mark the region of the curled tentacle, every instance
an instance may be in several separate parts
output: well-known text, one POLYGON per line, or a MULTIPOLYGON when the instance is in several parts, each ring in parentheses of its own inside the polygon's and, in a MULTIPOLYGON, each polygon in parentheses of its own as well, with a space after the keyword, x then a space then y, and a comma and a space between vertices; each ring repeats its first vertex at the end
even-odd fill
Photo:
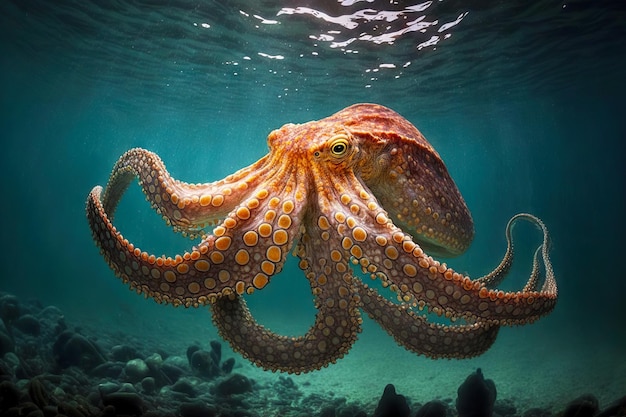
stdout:
POLYGON ((297 250, 298 255, 301 259, 300 265, 310 283, 315 299, 315 305, 318 310, 315 322, 304 336, 296 337, 289 337, 278 335, 256 322, 250 313, 242 297, 234 296, 218 298, 211 306, 214 322, 222 337, 228 341, 234 349, 259 366, 268 369, 296 373, 308 372, 329 365, 345 355, 356 340, 360 327, 359 300, 355 290, 351 270, 346 259, 339 255, 341 249, 337 242, 324 240, 315 225, 307 225, 297 250))
POLYGON ((170 302, 177 305, 196 306, 215 300, 218 296, 235 292, 239 294, 250 293, 267 285, 271 277, 279 272, 298 232, 305 203, 305 195, 301 188, 295 187, 282 198, 270 197, 269 192, 261 187, 249 198, 233 209, 218 227, 189 252, 174 257, 156 256, 142 251, 124 238, 111 222, 101 200, 102 187, 94 187, 87 200, 87 215, 94 239, 100 248, 104 257, 116 274, 138 291, 142 292, 160 302, 170 302))
POLYGON ((121 156, 114 166, 105 191, 102 197, 102 206, 111 219, 123 194, 134 178, 138 178, 142 190, 153 207, 175 231, 182 232, 192 238, 196 237, 205 226, 214 225, 239 204, 251 195, 269 167, 266 162, 268 158, 262 158, 254 164, 242 169, 220 181, 202 184, 190 184, 172 178, 158 155, 141 148, 136 148, 128 151, 121 156))
POLYGON ((495 287, 505 278, 512 265, 514 254, 512 235, 513 228, 518 221, 525 220, 534 224, 542 231, 543 237, 543 242, 534 253, 532 271, 528 282, 524 288, 523 292, 527 292, 536 290, 539 280, 540 268, 539 256, 541 255, 546 275, 545 283, 555 283, 554 275, 549 256, 549 251, 550 237, 546 226, 539 218, 531 214, 525 213, 518 213, 509 220, 505 229, 505 235, 507 243, 507 248, 504 256, 499 265, 492 271, 484 276, 477 279, 476 280, 490 287, 495 287))

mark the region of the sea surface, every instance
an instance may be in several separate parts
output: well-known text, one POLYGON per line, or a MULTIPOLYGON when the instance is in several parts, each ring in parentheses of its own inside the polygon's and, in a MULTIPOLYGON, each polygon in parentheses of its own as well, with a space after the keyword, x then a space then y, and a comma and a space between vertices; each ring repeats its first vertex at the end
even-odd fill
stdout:
MULTIPOLYGON (((581 394, 592 393, 605 405, 626 394, 626 280, 620 263, 626 251, 626 103, 626 3, 619 1, 317 1, 174 1, 8 0, 0 2, 0 191, 4 266, 0 274, 0 292, 60 308, 71 325, 182 353, 189 344, 220 340, 207 308, 187 309, 161 305, 132 292, 107 267, 92 239, 85 215, 85 200, 93 185, 105 185, 116 159, 131 147, 144 147, 160 155, 173 177, 188 182, 215 182, 267 154, 266 135, 284 124, 321 119, 354 103, 371 102, 389 106, 412 122, 439 152, 467 203, 476 224, 472 247, 460 257, 445 260, 451 267, 477 278, 497 265, 506 247, 503 228, 514 213, 529 212, 541 217, 551 233, 551 254, 560 296, 554 312, 529 326, 505 328, 488 354, 469 360, 432 360, 406 352, 368 318, 358 342, 345 358, 319 372, 291 377, 304 390, 326 392, 362 403, 370 415, 387 382, 415 401, 456 397, 456 387, 478 367, 496 383, 499 398, 513 398, 522 410, 537 405, 555 411, 581 394)), ((286 336, 304 334, 316 315, 308 284, 294 257, 268 287, 246 298, 257 320, 286 336)), ((193 243, 170 231, 148 204, 135 181, 124 196, 114 222, 126 237, 148 252, 172 256, 189 249, 193 243)), ((534 247, 540 242, 540 233, 529 227, 520 231, 520 259, 502 287, 512 292, 522 288, 530 272, 534 247)), ((241 372, 261 380, 280 377, 255 368, 232 351, 241 372)))

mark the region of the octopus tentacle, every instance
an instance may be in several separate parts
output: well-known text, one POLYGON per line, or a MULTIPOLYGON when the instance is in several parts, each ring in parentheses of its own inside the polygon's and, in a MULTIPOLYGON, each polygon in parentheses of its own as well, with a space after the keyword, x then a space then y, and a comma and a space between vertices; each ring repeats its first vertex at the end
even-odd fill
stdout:
POLYGON ((546 273, 551 276, 545 281, 554 281, 554 276, 548 251, 550 239, 548 230, 544 223, 537 217, 531 214, 525 213, 519 213, 512 217, 507 224, 505 230, 505 235, 507 243, 507 248, 502 260, 498 266, 492 271, 484 276, 475 280, 491 287, 495 287, 504 279, 512 266, 514 250, 513 247, 512 230, 515 224, 520 220, 526 220, 536 225, 543 232, 543 243, 536 250, 533 257, 533 268, 528 282, 524 288, 524 292, 535 290, 538 283, 539 277, 539 255, 541 255, 546 273))
MULTIPOLYGON (((487 288, 484 284, 458 273, 425 254, 421 247, 413 241, 412 237, 395 226, 384 210, 379 207, 374 197, 370 195, 362 185, 352 184, 356 192, 344 198, 349 207, 341 207, 334 216, 337 223, 334 228, 342 241, 342 247, 351 254, 364 271, 382 279, 385 285, 392 285, 392 289, 398 291, 405 302, 416 302, 421 307, 428 305, 435 313, 453 317, 463 317, 473 320, 479 319, 492 323, 511 325, 532 322, 553 309, 556 299, 556 286, 547 250, 547 231, 544 236, 543 251, 544 266, 547 272, 545 282, 541 291, 518 292, 506 292, 487 288), (361 242, 375 240, 376 246, 370 244, 365 251, 361 242)), ((521 216, 514 219, 534 220, 532 216, 521 216)))
POLYGON ((466 358, 479 355, 486 351, 495 341, 499 330, 499 326, 481 322, 469 324, 449 325, 431 323, 424 317, 419 315, 406 304, 397 305, 384 298, 359 280, 355 280, 361 299, 362 307, 371 318, 379 323, 400 345, 413 352, 433 358, 466 358))
POLYGON ((183 233, 191 238, 197 237, 203 228, 209 225, 214 225, 242 201, 250 196, 269 168, 266 163, 267 157, 261 159, 252 165, 242 169, 220 181, 202 184, 190 184, 172 178, 159 156, 145 149, 135 148, 124 153, 115 164, 102 199, 105 211, 111 218, 122 195, 133 179, 137 177, 144 193, 152 206, 174 230, 183 233))
MULTIPOLYGON (((490 347, 497 335, 498 326, 480 322, 464 325, 447 326, 430 323, 410 309, 408 305, 397 305, 383 298, 357 278, 353 278, 354 284, 361 297, 361 307, 403 346, 410 350, 432 357, 467 357, 480 354, 490 347)), ((358 181, 357 178, 348 174, 342 182, 334 183, 332 189, 325 189, 325 198, 320 198, 321 206, 328 208, 317 216, 317 226, 328 241, 341 241, 341 249, 333 255, 337 260, 342 256, 347 259, 351 258, 366 272, 374 274, 377 270, 374 264, 369 262, 364 253, 371 253, 372 248, 363 246, 366 241, 366 228, 360 226, 361 222, 367 223, 372 213, 383 213, 376 201, 358 181), (359 194, 349 194, 353 190, 359 194), (345 236, 336 236, 337 232, 345 236)), ((383 236, 377 235, 377 243, 383 236)))
POLYGON ((540 219, 525 213, 514 216, 506 226, 507 249, 499 265, 491 273, 474 280, 447 267, 424 253, 454 256, 466 250, 473 237, 473 222, 467 206, 437 151, 410 122, 388 108, 372 104, 356 104, 319 121, 300 124, 287 124, 268 134, 269 155, 216 183, 191 184, 172 179, 158 155, 142 149, 131 149, 116 162, 105 191, 97 185, 87 198, 87 217, 94 238, 108 264, 131 288, 160 302, 189 306, 211 303, 215 325, 234 348, 261 367, 297 373, 310 371, 332 363, 344 355, 355 341, 361 325, 361 308, 407 349, 432 357, 466 357, 481 354, 494 342, 500 326, 532 322, 553 309, 557 298, 557 287, 549 255, 550 235, 540 219), (254 320, 242 297, 264 287, 282 268, 288 253, 296 243, 295 253, 312 289, 317 310, 315 322, 305 335, 293 338, 277 335, 254 320), (127 187, 136 177, 151 206, 176 230, 192 238, 202 237, 198 244, 182 255, 156 257, 132 245, 113 225, 112 216, 127 187), (543 231, 543 241, 534 254, 532 272, 521 291, 507 293, 496 288, 510 271, 514 256, 511 229, 521 219, 533 223, 543 231), (349 263, 396 293, 399 303, 392 302, 362 282, 349 263), (425 309, 447 317, 451 324, 429 323, 419 310, 425 309), (216 226, 210 235, 204 231, 207 226, 216 226))
POLYGON ((282 198, 270 197, 267 189, 261 187, 255 194, 233 209, 222 223, 189 252, 174 257, 156 256, 142 251, 124 238, 114 226, 104 209, 101 197, 102 188, 97 186, 92 190, 87 201, 87 215, 94 238, 107 262, 117 275, 130 284, 132 288, 149 296, 160 302, 169 302, 177 305, 196 306, 212 302, 219 296, 235 292, 239 294, 250 293, 267 285, 271 277, 280 271, 297 234, 306 202, 302 187, 295 187, 282 198))
POLYGON ((300 241, 296 252, 301 259, 300 265, 310 283, 315 299, 315 306, 318 310, 314 324, 304 336, 296 337, 289 337, 278 335, 256 322, 250 313, 243 298, 234 295, 217 299, 211 306, 214 323, 221 335, 237 351, 260 367, 292 373, 308 372, 329 365, 345 355, 354 343, 360 330, 361 320, 359 312, 359 299, 355 291, 351 270, 345 258, 339 255, 341 249, 336 242, 324 240, 315 225, 308 225, 300 241))

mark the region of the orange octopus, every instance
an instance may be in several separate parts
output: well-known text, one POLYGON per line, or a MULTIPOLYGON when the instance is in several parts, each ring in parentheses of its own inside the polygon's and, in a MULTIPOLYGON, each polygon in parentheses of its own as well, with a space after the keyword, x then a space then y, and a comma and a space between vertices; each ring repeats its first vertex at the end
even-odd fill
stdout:
POLYGON ((527 324, 550 312, 556 304, 557 288, 549 256, 549 235, 542 221, 529 214, 517 214, 506 226, 508 248, 500 264, 489 274, 476 280, 459 273, 428 255, 455 256, 467 249, 473 237, 473 222, 465 203, 439 155, 412 124, 391 109, 375 104, 356 104, 320 121, 286 125, 268 134, 269 153, 255 163, 219 181, 203 184, 191 184, 172 179, 158 155, 140 148, 127 151, 115 164, 106 189, 96 185, 88 196, 86 210, 93 237, 112 270, 133 289, 160 302, 196 307, 209 303, 217 329, 235 350, 262 368, 296 373, 307 372, 329 365, 346 354, 356 340, 361 324, 360 309, 365 312, 408 350, 434 358, 443 357, 465 358, 483 353, 494 342, 500 326, 527 324), (276 334, 255 321, 247 307, 243 296, 264 288, 281 269, 291 251, 299 258, 299 265, 310 284, 318 312, 314 324, 304 336, 288 337, 276 334), (172 228, 200 241, 183 255, 161 256, 146 253, 124 238, 112 223, 114 211, 123 194, 135 176, 152 206, 172 228), (513 258, 511 226, 521 218, 535 224, 543 231, 543 242, 536 251, 528 283, 518 292, 506 292, 495 288, 508 272, 513 258), (362 280, 369 276, 396 293, 398 302, 385 298, 362 280), (448 319, 447 324, 430 322, 428 316, 419 312, 425 310, 448 319), (208 226, 214 227, 210 235, 203 232, 208 226))

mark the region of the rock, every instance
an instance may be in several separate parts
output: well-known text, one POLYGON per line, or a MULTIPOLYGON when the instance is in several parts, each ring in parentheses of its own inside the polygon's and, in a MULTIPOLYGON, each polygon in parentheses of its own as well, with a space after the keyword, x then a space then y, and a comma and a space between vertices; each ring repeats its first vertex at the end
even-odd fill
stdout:
POLYGON ((156 383, 155 378, 151 377, 146 377, 141 381, 141 385, 143 392, 149 395, 153 395, 156 391, 156 383))
POLYGON ((194 387, 191 383, 184 379, 180 379, 171 387, 172 391, 184 394, 190 397, 195 397, 196 395, 196 391, 194 387))
POLYGON ((200 346, 196 345, 192 345, 187 348, 186 353, 187 359, 190 366, 192 366, 191 363, 192 360, 191 359, 193 354, 197 351, 201 350, 200 346))
POLYGON ((421 407, 417 412, 415 417, 446 417, 448 413, 448 405, 441 401, 437 400, 433 400, 428 402, 421 407))
POLYGON ((158 372, 163 364, 163 359, 161 355, 157 353, 153 353, 152 355, 148 356, 145 360, 146 365, 147 365, 151 372, 158 372))
POLYGON ((404 396, 396 394, 395 388, 393 384, 388 384, 384 389, 383 393, 374 412, 374 417, 408 417, 410 413, 410 409, 404 396))
POLYGON ((480 368, 477 371, 469 375, 466 380, 462 383, 457 392, 458 396, 456 402, 456 407, 460 417, 489 417, 493 415, 493 409, 497 394, 495 385, 493 381, 489 379, 485 379, 480 368))
POLYGON ((235 359, 234 358, 230 358, 228 359, 222 363, 221 368, 221 372, 226 375, 231 373, 233 368, 234 368, 235 363, 235 359))
POLYGON ((1 329, 0 330, 0 357, 4 356, 6 353, 13 352, 15 348, 12 338, 8 335, 1 329))
POLYGON ((38 336, 41 332, 41 326, 39 320, 33 316, 29 314, 25 314, 14 321, 13 325, 19 330, 23 333, 28 334, 34 336, 38 336))
POLYGON ((179 412, 181 417, 213 417, 217 416, 217 410, 212 406, 199 401, 189 403, 184 403, 180 405, 179 412))
POLYGON ((121 362, 106 362, 99 365, 92 369, 89 373, 89 375, 98 377, 107 378, 118 379, 124 369, 125 364, 121 362))
POLYGON ((216 389, 217 394, 223 396, 229 396, 235 394, 241 394, 252 391, 252 382, 248 378, 243 375, 236 373, 217 384, 216 389))
POLYGON ((567 405, 565 410, 562 415, 562 417, 594 417, 599 410, 599 404, 598 400, 594 395, 590 394, 586 394, 577 398, 571 402, 567 405))
POLYGON ((195 375, 202 377, 209 378, 213 378, 220 375, 221 371, 217 365, 213 360, 211 353, 203 350, 196 350, 191 356, 191 360, 190 364, 193 371, 195 375))
POLYGON ((77 366, 84 370, 88 371, 105 362, 107 362, 96 345, 83 336, 79 334, 69 331, 64 331, 58 337, 53 346, 53 353, 58 365, 64 368, 71 366, 77 366))
POLYGON ((141 416, 144 412, 144 406, 143 401, 140 396, 134 393, 114 392, 103 396, 102 401, 105 406, 113 406, 117 415, 122 415, 141 416))
POLYGON ((0 382, 0 413, 18 405, 21 393, 15 385, 11 382, 7 381, 0 382))
POLYGON ((166 361, 162 364, 161 370, 167 377, 169 381, 173 383, 177 381, 184 373, 185 375, 185 370, 166 361))
POLYGON ((189 361, 186 359, 180 356, 173 355, 168 357, 164 360, 163 365, 173 365, 179 368, 183 369, 187 369, 189 366, 189 361))
POLYGON ((98 385, 98 392, 99 390, 101 396, 105 396, 112 393, 119 391, 120 387, 121 386, 117 384, 112 382, 105 382, 98 385))
POLYGON ((210 353, 213 361, 216 365, 219 365, 221 358, 222 347, 219 341, 214 340, 210 342, 211 349, 210 353))
POLYGON ((21 311, 18 298, 12 295, 8 294, 0 297, 0 318, 4 323, 8 330, 9 325, 19 318, 21 311))
POLYGON ((123 382, 125 383, 122 383, 118 391, 119 392, 124 392, 135 393, 137 392, 134 385, 133 384, 128 382, 123 382))
POLYGON ((113 360, 120 362, 127 362, 131 360, 136 358, 140 358, 140 355, 137 350, 129 346, 125 345, 116 345, 111 348, 110 353, 113 360))
POLYGON ((132 359, 126 363, 124 371, 128 380, 135 383, 140 381, 147 376, 148 376, 150 371, 146 363, 141 359, 132 359))

